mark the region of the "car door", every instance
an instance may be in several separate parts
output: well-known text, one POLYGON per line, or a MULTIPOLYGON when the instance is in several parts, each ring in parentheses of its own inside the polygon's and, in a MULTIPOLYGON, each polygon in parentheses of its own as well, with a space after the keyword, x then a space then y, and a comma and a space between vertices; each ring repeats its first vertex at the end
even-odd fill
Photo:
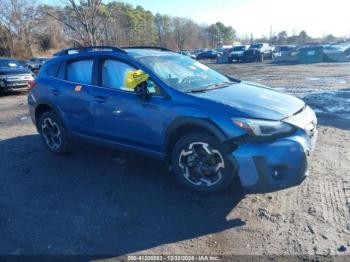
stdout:
POLYGON ((87 135, 92 134, 93 129, 92 126, 92 117, 89 110, 90 97, 89 92, 93 82, 94 59, 91 57, 83 57, 81 58, 76 58, 63 62, 60 67, 57 77, 52 80, 49 89, 49 93, 53 102, 62 113, 66 124, 70 130, 78 134, 85 134, 87 135))
POLYGON ((135 94, 134 90, 127 89, 124 84, 126 73, 131 70, 135 70, 135 68, 126 62, 112 58, 101 58, 99 61, 99 85, 91 89, 91 110, 93 117, 94 129, 96 136, 118 143, 144 150, 160 152, 161 146, 161 136, 163 125, 162 108, 164 99, 163 96, 159 95, 158 88, 152 80, 148 80, 149 89, 153 94, 148 100, 143 101, 135 94))

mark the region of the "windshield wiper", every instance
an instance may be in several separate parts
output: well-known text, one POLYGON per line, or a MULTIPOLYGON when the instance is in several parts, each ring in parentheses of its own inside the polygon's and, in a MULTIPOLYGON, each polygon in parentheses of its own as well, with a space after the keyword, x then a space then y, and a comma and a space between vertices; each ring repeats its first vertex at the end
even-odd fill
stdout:
POLYGON ((226 87, 232 84, 232 82, 220 82, 222 83, 217 83, 208 85, 203 88, 195 89, 188 90, 187 92, 194 93, 200 92, 204 92, 212 90, 226 87))

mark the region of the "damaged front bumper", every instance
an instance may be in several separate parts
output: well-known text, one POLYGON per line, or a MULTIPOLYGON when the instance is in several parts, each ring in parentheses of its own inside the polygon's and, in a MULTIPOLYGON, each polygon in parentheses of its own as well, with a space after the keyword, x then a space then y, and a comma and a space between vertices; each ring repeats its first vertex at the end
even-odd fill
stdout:
POLYGON ((307 176, 308 164, 311 152, 315 147, 317 136, 317 121, 313 113, 309 113, 311 109, 307 108, 303 114, 307 114, 311 115, 312 120, 303 118, 298 115, 294 117, 288 122, 300 123, 303 128, 299 128, 291 135, 273 140, 275 141, 260 143, 246 143, 242 144, 231 154, 230 158, 236 167, 243 189, 248 192, 271 192, 295 186, 301 184, 307 176))

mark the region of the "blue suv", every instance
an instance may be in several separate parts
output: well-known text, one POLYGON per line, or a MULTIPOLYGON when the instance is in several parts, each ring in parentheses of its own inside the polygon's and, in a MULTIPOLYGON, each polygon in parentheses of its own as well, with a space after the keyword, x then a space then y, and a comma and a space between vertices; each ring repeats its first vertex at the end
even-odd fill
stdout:
POLYGON ((188 57, 160 48, 149 47, 125 48, 100 46, 65 49, 59 52, 43 66, 28 97, 29 108, 32 119, 48 149, 56 154, 62 154, 72 150, 72 141, 80 140, 91 141, 163 159, 178 180, 186 187, 195 191, 210 193, 220 191, 226 188, 234 181, 238 181, 245 190, 257 192, 275 191, 300 184, 306 177, 310 151, 314 148, 317 134, 317 122, 314 112, 302 101, 295 97, 277 92, 265 86, 240 80, 223 75, 188 57))

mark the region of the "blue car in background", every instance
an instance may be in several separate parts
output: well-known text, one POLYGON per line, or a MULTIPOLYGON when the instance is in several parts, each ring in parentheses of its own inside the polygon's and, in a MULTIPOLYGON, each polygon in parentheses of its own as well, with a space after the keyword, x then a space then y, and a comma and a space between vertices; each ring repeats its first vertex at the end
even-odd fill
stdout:
POLYGON ((223 190, 237 180, 245 190, 256 192, 265 192, 278 190, 300 184, 306 177, 309 156, 315 145, 317 133, 317 122, 314 112, 301 99, 272 90, 265 86, 225 76, 190 58, 161 48, 151 48, 83 47, 61 50, 55 57, 44 64, 28 97, 29 108, 32 119, 48 149, 56 154, 62 154, 72 150, 72 141, 80 140, 91 141, 163 159, 180 183, 189 189, 199 192, 211 193, 223 190))

